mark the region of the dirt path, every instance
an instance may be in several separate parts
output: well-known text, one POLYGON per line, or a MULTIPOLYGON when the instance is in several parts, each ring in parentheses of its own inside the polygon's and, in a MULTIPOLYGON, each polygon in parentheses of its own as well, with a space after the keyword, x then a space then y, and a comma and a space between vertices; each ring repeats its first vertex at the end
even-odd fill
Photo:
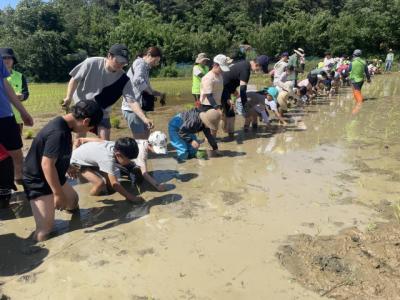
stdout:
MULTIPOLYGON (((11 213, 0 215, 0 289, 13 299, 184 299, 319 299, 324 296, 335 296, 340 299, 369 298, 396 295, 396 283, 385 285, 389 279, 398 280, 397 242, 400 238, 396 223, 380 224, 393 216, 393 205, 398 201, 399 187, 400 146, 398 138, 399 102, 398 75, 376 77, 374 84, 366 87, 365 95, 377 98, 366 102, 358 116, 351 116, 352 100, 346 89, 337 97, 306 108, 304 120, 307 130, 299 130, 294 125, 281 132, 261 128, 256 132, 246 134, 240 133, 237 141, 220 144, 224 157, 207 160, 195 160, 179 165, 170 157, 150 160, 156 176, 169 184, 172 189, 164 193, 145 191, 143 195, 147 201, 145 205, 133 206, 114 195, 106 197, 86 197, 87 185, 79 185, 81 214, 72 219, 68 215, 57 213, 58 236, 40 245, 28 246, 25 240, 35 225, 26 205, 15 204, 11 213), (363 249, 371 254, 369 268, 359 255, 363 249), (369 276, 378 284, 365 288, 369 276), (379 210, 381 202, 388 207, 383 215, 379 210), (388 114, 387 107, 394 109, 388 114), (363 293, 356 293, 363 287, 363 293)), ((167 107, 156 115, 157 124, 162 124, 180 107, 167 107)), ((297 110, 292 116, 302 117, 303 113, 297 110)))

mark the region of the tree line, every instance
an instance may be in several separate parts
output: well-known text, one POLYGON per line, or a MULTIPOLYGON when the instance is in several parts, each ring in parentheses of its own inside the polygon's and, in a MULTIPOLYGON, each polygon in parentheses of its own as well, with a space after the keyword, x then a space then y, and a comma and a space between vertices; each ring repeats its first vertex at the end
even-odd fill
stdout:
POLYGON ((248 43, 256 49, 258 53, 274 57, 283 51, 290 51, 297 47, 304 48, 307 55, 320 56, 328 50, 337 55, 350 54, 353 49, 359 48, 369 55, 384 55, 388 48, 396 48, 400 41, 400 1, 396 0, 214 0, 149 0, 145 1, 125 0, 54 0, 47 2, 39 0, 22 0, 14 9, 10 7, 0 10, 0 46, 13 48, 17 55, 19 63, 16 67, 32 80, 45 82, 64 81, 69 78, 68 73, 74 66, 88 56, 101 56, 106 54, 109 47, 114 43, 124 43, 129 47, 133 56, 149 46, 158 45, 163 49, 164 57, 163 64, 168 65, 191 62, 199 52, 205 52, 211 56, 222 52, 235 57, 240 44, 248 43))

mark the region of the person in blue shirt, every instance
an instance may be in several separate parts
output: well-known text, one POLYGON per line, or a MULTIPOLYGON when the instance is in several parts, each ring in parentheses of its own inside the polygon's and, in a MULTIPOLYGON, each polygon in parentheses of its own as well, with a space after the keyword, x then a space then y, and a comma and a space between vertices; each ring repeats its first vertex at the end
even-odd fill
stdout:
MULTIPOLYGON (((21 148, 22 148, 22 139, 20 133, 20 128, 15 119, 11 104, 12 103, 16 109, 20 112, 22 120, 26 126, 33 126, 33 119, 25 109, 19 100, 13 89, 7 80, 10 75, 1 58, 0 60, 0 133, 0 142, 8 152, 13 159, 17 158, 21 148)), ((20 168, 14 171, 16 171, 15 175, 16 183, 22 184, 22 173, 20 168)))

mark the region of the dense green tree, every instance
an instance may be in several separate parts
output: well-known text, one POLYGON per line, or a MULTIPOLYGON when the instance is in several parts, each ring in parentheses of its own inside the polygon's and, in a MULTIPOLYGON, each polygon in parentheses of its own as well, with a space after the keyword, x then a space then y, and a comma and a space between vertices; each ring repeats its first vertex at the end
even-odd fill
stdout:
POLYGON ((112 43, 126 43, 133 54, 139 53, 149 46, 157 45, 163 49, 164 57, 163 64, 190 63, 199 52, 207 52, 210 56, 220 53, 235 53, 242 42, 249 42, 259 53, 275 56, 284 51, 292 52, 295 47, 303 47, 310 56, 321 56, 327 49, 337 54, 350 53, 356 48, 362 49, 366 55, 384 55, 388 48, 399 48, 400 38, 400 1, 395 0, 237 0, 42 0, 21 0, 15 9, 9 7, 0 11, 0 46, 9 46, 14 48, 20 61, 18 68, 34 80, 53 81, 66 79, 71 68, 88 56, 103 56, 112 43))

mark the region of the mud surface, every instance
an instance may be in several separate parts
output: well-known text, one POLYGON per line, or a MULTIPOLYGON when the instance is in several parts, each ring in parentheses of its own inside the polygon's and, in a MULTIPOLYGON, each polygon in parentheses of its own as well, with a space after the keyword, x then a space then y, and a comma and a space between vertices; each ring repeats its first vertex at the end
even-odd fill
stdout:
MULTIPOLYGON (((0 212, 0 299, 129 299, 320 299, 328 296, 343 299, 395 299, 399 294, 399 253, 400 231, 396 215, 400 217, 397 206, 400 193, 399 87, 400 77, 396 74, 374 77, 373 84, 365 86, 364 94, 368 98, 358 115, 351 115, 353 103, 350 89, 342 89, 337 97, 319 99, 314 105, 290 111, 291 123, 286 128, 260 126, 258 130, 245 133, 239 127, 243 120, 238 119, 236 139, 228 142, 220 132, 220 148, 225 156, 206 160, 194 160, 178 165, 171 155, 150 158, 150 167, 157 179, 168 184, 169 191, 160 194, 145 186, 139 187, 146 204, 135 206, 121 199, 117 194, 101 197, 87 197, 88 184, 76 185, 80 198, 80 214, 72 216, 56 211, 56 233, 49 241, 33 245, 28 238, 35 226, 28 204, 21 195, 15 198, 9 210, 0 212)), ((169 118, 183 107, 183 99, 178 99, 151 115, 158 129, 164 129, 169 118)), ((122 129, 113 132, 113 138, 129 134, 123 121, 122 129)))

